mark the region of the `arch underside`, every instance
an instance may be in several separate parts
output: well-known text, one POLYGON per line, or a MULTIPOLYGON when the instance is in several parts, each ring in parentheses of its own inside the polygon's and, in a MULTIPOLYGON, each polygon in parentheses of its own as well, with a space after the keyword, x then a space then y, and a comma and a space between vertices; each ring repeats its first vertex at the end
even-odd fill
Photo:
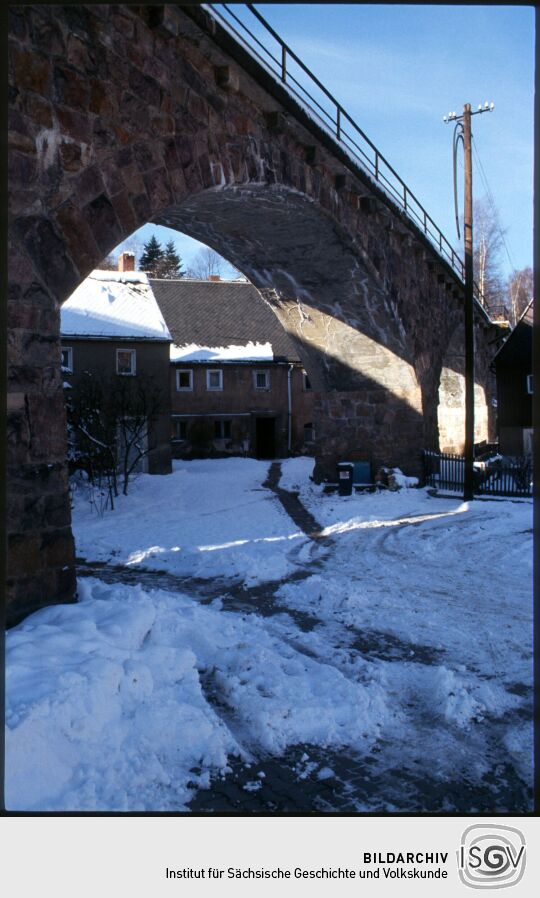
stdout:
POLYGON ((155 223, 178 229, 211 246, 241 270, 257 287, 295 342, 317 396, 317 476, 333 476, 335 460, 352 452, 368 458, 376 465, 394 463, 417 468, 418 450, 422 441, 422 395, 414 369, 413 354, 402 322, 371 267, 336 222, 307 197, 281 186, 254 183, 204 191, 154 217, 155 223), (400 436, 401 448, 395 441, 396 428, 400 436))
POLYGON ((420 473, 421 448, 437 443, 437 404, 441 361, 446 351, 448 308, 461 315, 458 289, 435 255, 380 198, 361 204, 371 188, 362 182, 337 191, 336 175, 343 177, 343 164, 291 115, 284 122, 279 103, 247 72, 241 71, 178 6, 168 8, 174 27, 156 28, 153 8, 99 5, 74 7, 36 6, 12 7, 10 61, 10 212, 8 330, 8 522, 11 601, 19 613, 74 594, 74 551, 67 484, 65 417, 59 347, 59 306, 113 248, 149 221, 169 226, 207 243, 236 266, 258 288, 296 344, 315 391, 318 475, 334 477, 336 460, 353 456, 380 465, 399 465, 407 473, 420 473), (231 66, 231 90, 216 82, 216 66, 231 66))

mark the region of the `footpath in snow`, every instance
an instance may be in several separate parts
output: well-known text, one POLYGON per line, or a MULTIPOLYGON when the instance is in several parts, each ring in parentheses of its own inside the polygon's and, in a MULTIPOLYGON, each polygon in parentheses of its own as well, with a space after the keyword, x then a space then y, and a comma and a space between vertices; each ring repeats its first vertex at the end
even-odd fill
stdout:
POLYGON ((127 566, 132 579, 138 570, 155 570, 154 586, 106 583, 96 577, 80 578, 78 604, 41 609, 7 634, 6 804, 12 810, 189 810, 195 796, 230 778, 240 765, 246 772, 240 794, 271 810, 269 772, 276 760, 295 757, 296 805, 279 810, 328 810, 328 796, 347 793, 348 811, 528 811, 532 756, 532 507, 530 502, 463 502, 458 499, 435 499, 419 488, 344 497, 326 494, 309 480, 312 459, 284 460, 280 487, 296 492, 327 538, 311 541, 292 521, 266 483, 269 463, 247 459, 177 462, 170 477, 140 475, 115 510, 99 516, 82 489, 74 494, 74 527, 78 555, 90 561, 127 566), (218 584, 216 598, 202 600, 195 590, 160 588, 160 571, 183 578, 209 579, 218 584), (244 610, 230 610, 228 583, 243 595, 244 610), (254 602, 263 593, 272 596, 272 614, 254 602), (348 762, 354 763, 355 781, 346 782, 348 762), (299 809, 305 783, 309 805, 299 809))

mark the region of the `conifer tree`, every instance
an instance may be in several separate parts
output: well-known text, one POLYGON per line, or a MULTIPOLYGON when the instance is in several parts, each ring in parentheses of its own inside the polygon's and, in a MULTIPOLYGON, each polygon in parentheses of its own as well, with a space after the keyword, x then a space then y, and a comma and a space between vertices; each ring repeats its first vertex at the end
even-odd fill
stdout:
POLYGON ((144 244, 143 251, 139 261, 139 266, 142 271, 144 271, 153 276, 155 275, 159 264, 164 257, 164 253, 160 243, 159 243, 156 238, 153 234, 148 242, 144 244))
POLYGON ((179 278, 183 277, 185 273, 182 269, 182 262, 181 258, 176 251, 174 241, 170 240, 166 245, 162 258, 158 262, 156 268, 156 276, 161 278, 170 279, 179 278))

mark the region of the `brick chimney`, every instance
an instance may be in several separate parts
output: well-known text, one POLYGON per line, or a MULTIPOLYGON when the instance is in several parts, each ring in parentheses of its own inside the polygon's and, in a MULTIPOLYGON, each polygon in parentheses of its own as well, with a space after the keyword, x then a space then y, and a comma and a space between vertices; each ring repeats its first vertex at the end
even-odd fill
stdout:
POLYGON ((209 280, 215 282, 219 282, 220 280, 220 276, 218 275, 209 275, 209 280))
POLYGON ((135 255, 130 252, 124 252, 119 255, 118 260, 118 272, 127 272, 135 270, 135 255))

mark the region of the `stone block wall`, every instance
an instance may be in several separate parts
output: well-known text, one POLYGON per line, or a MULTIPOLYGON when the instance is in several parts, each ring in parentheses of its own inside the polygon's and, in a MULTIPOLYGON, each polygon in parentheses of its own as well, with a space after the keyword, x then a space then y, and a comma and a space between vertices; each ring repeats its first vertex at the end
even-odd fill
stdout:
MULTIPOLYGON (((65 418, 60 371, 59 307, 90 271, 122 240, 149 221, 177 228, 217 249, 265 292, 275 312, 296 341, 314 388, 321 396, 317 421, 320 470, 356 446, 412 473, 420 449, 438 445, 437 408, 440 375, 450 338, 464 315, 461 284, 430 244, 367 176, 351 168, 344 155, 286 94, 199 7, 100 5, 9 7, 9 102, 8 487, 8 620, 17 620, 25 609, 74 597, 74 561, 65 460, 65 418)), ((489 324, 478 314, 477 341, 485 358, 489 324)), ((481 387, 488 365, 478 367, 481 387)))

